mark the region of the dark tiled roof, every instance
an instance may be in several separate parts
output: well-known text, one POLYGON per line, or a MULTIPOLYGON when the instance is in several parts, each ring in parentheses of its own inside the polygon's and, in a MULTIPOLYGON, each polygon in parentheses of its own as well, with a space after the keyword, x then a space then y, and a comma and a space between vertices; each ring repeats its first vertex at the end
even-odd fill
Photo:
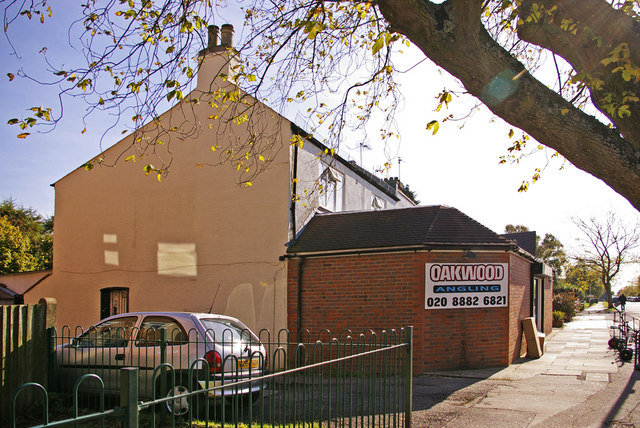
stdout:
POLYGON ((290 253, 309 253, 415 247, 427 248, 460 247, 501 247, 506 249, 514 246, 513 242, 502 237, 456 209, 444 206, 420 206, 408 208, 374 211, 368 211, 322 214, 316 214, 286 252, 290 253))
POLYGON ((527 232, 520 232, 500 234, 507 239, 516 241, 519 246, 524 250, 533 255, 535 255, 536 251, 536 231, 531 231, 527 232))

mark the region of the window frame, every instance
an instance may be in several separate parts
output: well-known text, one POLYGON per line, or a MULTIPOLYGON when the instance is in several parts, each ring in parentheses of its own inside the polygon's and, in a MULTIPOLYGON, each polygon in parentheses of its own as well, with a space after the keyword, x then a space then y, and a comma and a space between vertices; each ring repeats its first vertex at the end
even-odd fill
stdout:
POLYGON ((328 211, 333 212, 338 212, 342 211, 343 203, 344 174, 327 165, 322 164, 320 177, 318 181, 320 189, 319 190, 320 194, 318 200, 318 205, 328 211))

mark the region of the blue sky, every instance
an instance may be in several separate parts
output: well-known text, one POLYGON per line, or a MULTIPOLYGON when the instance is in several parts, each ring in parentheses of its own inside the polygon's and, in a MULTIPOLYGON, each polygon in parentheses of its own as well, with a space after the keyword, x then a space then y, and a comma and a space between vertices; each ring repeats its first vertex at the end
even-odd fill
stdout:
MULTIPOLYGON (((398 176, 416 192, 423 205, 443 204, 455 207, 498 233, 502 232, 506 224, 524 224, 541 235, 552 232, 572 252, 577 251, 579 233, 571 221, 572 217, 602 217, 608 211, 614 211, 631 224, 639 220, 638 213, 629 203, 599 180, 567 164, 560 170, 560 162, 555 162, 544 171, 541 180, 524 193, 517 193, 521 181, 531 177, 534 168, 544 166, 551 152, 541 153, 516 165, 498 165, 499 158, 510 144, 507 136, 510 126, 494 118, 482 107, 469 121, 443 124, 435 136, 425 129, 428 121, 441 117, 433 111, 436 106, 435 96, 445 87, 456 88, 454 81, 429 61, 420 62, 422 54, 410 48, 406 57, 401 60, 401 68, 421 63, 398 78, 405 98, 397 119, 402 134, 396 151, 402 159, 400 174, 395 160, 389 176, 398 176)), ((42 69, 43 65, 38 50, 47 43, 48 55, 63 64, 79 54, 68 47, 66 29, 71 18, 60 14, 49 24, 29 23, 12 38, 21 58, 13 55, 5 37, 0 38, 1 65, 0 88, 4 97, 0 109, 0 199, 14 198, 19 204, 33 208, 45 216, 54 215, 54 190, 50 185, 99 153, 100 124, 109 118, 94 117, 85 134, 81 134, 84 107, 79 100, 66 103, 65 118, 54 132, 30 136, 25 140, 16 139, 18 128, 6 124, 10 118, 26 116, 28 107, 38 104, 36 96, 44 96, 55 102, 56 88, 39 86, 18 77, 11 83, 5 75, 22 67, 32 73, 42 69)), ((372 171, 386 160, 379 142, 371 141, 372 150, 362 151, 363 166, 372 171)), ((626 268, 618 286, 625 285, 640 274, 640 268, 634 265, 626 268)), ((346 143, 341 146, 341 156, 360 161, 359 149, 346 143)), ((465 111, 474 101, 455 98, 451 108, 455 111, 465 111)), ((117 141, 112 139, 105 142, 106 147, 117 141)), ((237 23, 236 36, 241 37, 237 23)), ((295 120, 295 112, 289 115, 295 120)))

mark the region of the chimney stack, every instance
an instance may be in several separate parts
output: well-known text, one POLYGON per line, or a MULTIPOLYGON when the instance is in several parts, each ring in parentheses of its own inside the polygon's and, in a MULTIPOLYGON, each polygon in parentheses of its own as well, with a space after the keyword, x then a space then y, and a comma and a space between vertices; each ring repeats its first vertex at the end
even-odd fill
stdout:
POLYGON ((234 30, 233 25, 229 24, 224 24, 221 28, 221 45, 225 47, 226 48, 232 48, 233 46, 233 38, 234 30))
POLYGON ((208 49, 211 49, 218 45, 218 41, 219 27, 215 25, 212 25, 208 26, 208 49))
POLYGON ((228 76, 224 79, 230 82, 236 82, 233 78, 237 73, 237 69, 239 64, 239 53, 233 47, 233 41, 234 27, 230 24, 225 24, 220 27, 213 25, 207 26, 207 46, 199 52, 203 62, 198 72, 198 86, 201 86, 205 92, 209 92, 213 81, 222 75, 228 76))

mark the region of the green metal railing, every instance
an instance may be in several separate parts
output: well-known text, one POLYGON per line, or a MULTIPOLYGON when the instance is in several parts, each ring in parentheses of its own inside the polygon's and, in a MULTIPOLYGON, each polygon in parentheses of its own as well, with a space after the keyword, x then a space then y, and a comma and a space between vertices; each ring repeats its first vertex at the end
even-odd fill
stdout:
MULTIPOLYGON (((217 426, 245 424, 252 426, 411 427, 412 367, 412 327, 397 330, 355 333, 347 330, 336 338, 327 329, 314 337, 306 330, 298 342, 289 341, 290 335, 285 329, 272 338, 270 332, 263 330, 258 335, 267 355, 260 355, 260 365, 269 369, 243 376, 236 355, 224 356, 233 362, 232 369, 201 383, 195 382, 209 372, 210 364, 203 358, 192 359, 186 371, 184 361, 197 353, 184 354, 185 350, 202 350, 203 343, 196 336, 178 345, 164 333, 160 331, 159 339, 143 345, 161 346, 162 351, 158 358, 139 366, 129 366, 135 357, 123 362, 115 357, 121 353, 120 343, 94 350, 95 359, 75 366, 75 379, 59 366, 60 352, 52 348, 52 358, 57 358, 51 377, 57 388, 55 392, 65 398, 71 407, 69 414, 53 415, 60 420, 51 423, 47 391, 38 384, 24 384, 13 394, 11 406, 11 424, 16 427, 21 418, 18 399, 24 389, 33 388, 42 390, 42 400, 33 403, 40 411, 23 407, 22 414, 43 415, 41 422, 26 424, 30 426, 104 426, 106 420, 122 421, 124 427, 217 426), (99 361, 112 362, 108 371, 99 361), (181 347, 182 353, 176 353, 176 346, 181 347)), ((129 340, 130 351, 150 356, 147 347, 129 340)), ((71 339, 69 334, 51 337, 59 344, 71 339)), ((75 352, 69 346, 64 352, 75 352)))

